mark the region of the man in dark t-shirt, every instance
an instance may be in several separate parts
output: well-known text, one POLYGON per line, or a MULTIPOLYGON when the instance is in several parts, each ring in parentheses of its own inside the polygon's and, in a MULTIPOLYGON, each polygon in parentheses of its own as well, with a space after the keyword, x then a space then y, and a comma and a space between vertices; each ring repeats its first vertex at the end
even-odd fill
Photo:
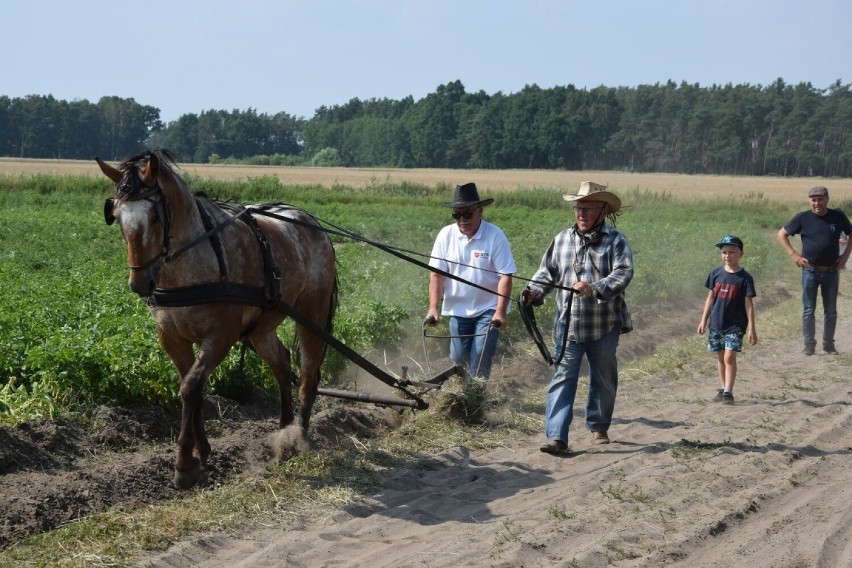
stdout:
POLYGON ((796 214, 778 233, 778 240, 791 258, 802 270, 803 302, 802 329, 805 355, 814 355, 816 345, 815 328, 815 313, 818 291, 821 292, 824 314, 823 337, 823 351, 828 354, 837 354, 834 342, 837 317, 836 303, 839 286, 839 270, 844 268, 852 248, 847 246, 841 255, 839 244, 841 234, 849 235, 852 230, 852 225, 844 212, 827 207, 829 199, 828 189, 822 185, 810 188, 809 195, 811 209, 796 214), (802 248, 801 253, 797 253, 790 244, 789 237, 797 234, 801 236, 802 248))

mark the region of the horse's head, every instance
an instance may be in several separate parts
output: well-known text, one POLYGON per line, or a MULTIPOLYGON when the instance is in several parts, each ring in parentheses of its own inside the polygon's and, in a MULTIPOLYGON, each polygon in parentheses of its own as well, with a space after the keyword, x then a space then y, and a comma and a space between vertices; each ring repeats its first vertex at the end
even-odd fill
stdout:
POLYGON ((169 247, 170 213, 159 180, 160 159, 158 153, 148 152, 129 159, 116 168, 96 158, 97 162, 104 174, 116 184, 114 197, 106 199, 104 206, 105 222, 110 225, 117 221, 127 246, 128 261, 130 265, 129 285, 132 291, 142 297, 149 297, 156 286, 169 247))

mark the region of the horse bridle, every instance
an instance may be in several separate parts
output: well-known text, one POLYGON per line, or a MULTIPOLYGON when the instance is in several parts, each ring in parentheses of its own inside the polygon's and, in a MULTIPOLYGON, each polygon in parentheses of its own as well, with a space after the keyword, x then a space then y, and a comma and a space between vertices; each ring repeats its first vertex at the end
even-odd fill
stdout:
MULTIPOLYGON (((145 270, 156 263, 162 261, 167 262, 173 259, 169 257, 168 253, 170 237, 170 213, 158 182, 156 186, 147 186, 139 195, 124 197, 123 201, 148 201, 154 205, 157 218, 163 227, 163 241, 161 249, 151 260, 139 265, 129 265, 129 269, 133 272, 137 272, 145 270), (158 200, 152 197, 158 195, 158 200)), ((116 219, 112 212, 115 205, 116 198, 106 198, 104 205, 104 218, 107 225, 112 225, 116 219)), ((116 193, 130 192, 126 190, 132 185, 127 181, 123 180, 116 188, 116 193)))
MULTIPOLYGON (((213 240, 213 247, 217 257, 221 273, 224 277, 226 270, 220 243, 216 234, 238 219, 245 216, 249 225, 259 240, 264 241, 261 230, 254 222, 248 209, 242 209, 221 223, 215 224, 196 197, 196 204, 204 226, 208 230, 174 252, 169 253, 170 243, 171 213, 160 186, 158 182, 155 186, 144 186, 144 190, 138 195, 122 198, 126 201, 137 201, 144 200, 154 204, 156 216, 163 227, 164 234, 162 247, 158 254, 146 262, 140 265, 129 265, 129 269, 133 272, 143 271, 158 262, 169 263, 200 243, 208 239, 213 240), (157 195, 157 199, 152 198, 157 195)), ((114 206, 115 198, 107 198, 104 205, 104 215, 107 225, 114 224, 115 218, 112 212, 114 206)), ((129 192, 130 183, 125 180, 116 189, 116 193, 129 192)))

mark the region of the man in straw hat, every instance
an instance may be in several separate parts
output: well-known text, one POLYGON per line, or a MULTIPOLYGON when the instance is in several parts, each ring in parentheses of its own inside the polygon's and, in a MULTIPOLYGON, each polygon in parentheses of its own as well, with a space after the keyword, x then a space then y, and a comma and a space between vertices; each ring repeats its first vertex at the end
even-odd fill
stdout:
POLYGON ((809 191, 810 209, 797 213, 777 234, 778 240, 791 259, 802 271, 803 305, 802 328, 805 355, 814 355, 816 344, 815 315, 818 291, 821 292, 824 316, 823 325, 822 347, 825 354, 838 354, 834 342, 837 319, 837 297, 839 289, 839 270, 844 268, 852 249, 847 247, 841 255, 839 241, 842 233, 849 235, 852 230, 848 217, 841 210, 828 208, 829 196, 826 186, 814 186, 809 191), (789 237, 797 234, 801 235, 801 255, 793 249, 789 237))
POLYGON ((609 444, 608 432, 613 414, 618 383, 616 351, 621 333, 632 331, 632 323, 623 293, 634 275, 632 252, 624 234, 615 228, 615 219, 621 212, 621 200, 602 185, 590 181, 581 183, 578 193, 563 195, 565 200, 574 204, 574 224, 557 235, 544 255, 539 268, 521 297, 525 304, 539 305, 551 290, 558 287, 554 333, 554 370, 547 393, 545 431, 547 440, 540 450, 552 454, 563 454, 568 452, 568 431, 573 418, 573 407, 583 355, 587 358, 589 369, 589 388, 584 422, 592 434, 592 444, 609 444))
POLYGON ((456 365, 466 365, 469 377, 488 379, 499 332, 506 329, 508 324, 507 315, 512 289, 512 274, 517 271, 508 240, 502 230, 482 219, 484 207, 492 203, 493 199, 481 200, 474 182, 455 187, 453 202, 444 204, 452 210, 453 224, 445 226, 438 234, 431 253, 430 266, 460 278, 463 282, 436 272, 430 272, 428 313, 424 321, 427 325, 436 325, 441 315, 449 316, 450 344, 450 357, 456 365))

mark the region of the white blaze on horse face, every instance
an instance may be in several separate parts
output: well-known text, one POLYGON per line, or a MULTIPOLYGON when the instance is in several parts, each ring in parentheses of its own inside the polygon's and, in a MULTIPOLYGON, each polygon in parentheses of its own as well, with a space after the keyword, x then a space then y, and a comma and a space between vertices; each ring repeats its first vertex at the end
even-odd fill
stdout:
POLYGON ((153 246, 155 251, 161 249, 163 242, 154 243, 155 233, 156 214, 150 201, 126 201, 120 206, 119 220, 125 236, 129 241, 133 241, 144 249, 153 246))
MULTIPOLYGON (((127 243, 128 260, 131 266, 140 266, 149 262, 157 256, 163 245, 162 231, 156 229, 162 228, 157 219, 153 203, 147 200, 124 201, 119 205, 117 218, 121 227, 123 235, 127 243)), ((159 268, 158 263, 154 263, 145 270, 141 271, 131 271, 129 279, 129 286, 134 292, 146 295, 150 292, 149 287, 154 284, 159 268)))

